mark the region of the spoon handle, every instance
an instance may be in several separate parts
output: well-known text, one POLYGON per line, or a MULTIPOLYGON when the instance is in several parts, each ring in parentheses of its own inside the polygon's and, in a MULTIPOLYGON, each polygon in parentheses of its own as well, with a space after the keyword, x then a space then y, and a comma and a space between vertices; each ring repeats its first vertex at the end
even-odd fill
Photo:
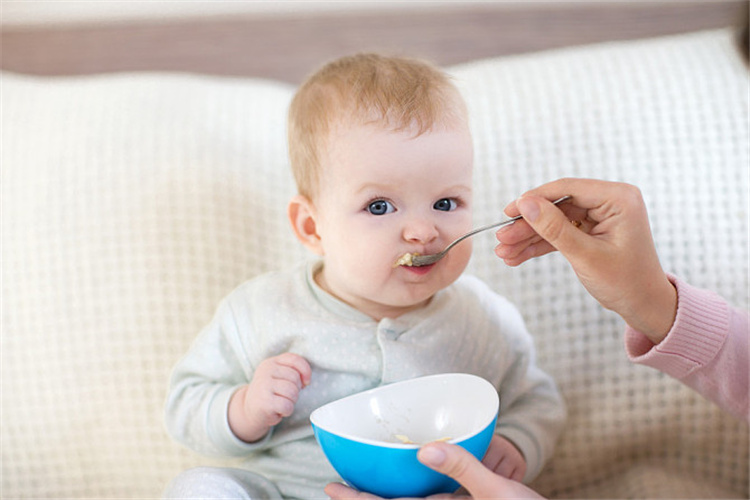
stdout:
MULTIPOLYGON (((516 221, 523 218, 522 214, 509 219, 484 226, 474 229, 462 236, 457 239, 445 248, 444 251, 448 251, 451 247, 468 237, 472 236, 480 232, 490 229, 507 225, 516 221)), ((567 195, 551 202, 556 205, 565 201, 569 200, 573 196, 567 195)))
MULTIPOLYGON (((451 243, 441 251, 435 254, 429 255, 415 255, 412 257, 410 266, 424 266, 436 262, 446 255, 449 250, 465 239, 483 231, 494 228, 503 226, 514 222, 524 217, 519 215, 503 221, 497 222, 474 229, 458 238, 451 243)), ((552 202, 552 203, 556 205, 572 198, 570 195, 566 195, 552 202)))

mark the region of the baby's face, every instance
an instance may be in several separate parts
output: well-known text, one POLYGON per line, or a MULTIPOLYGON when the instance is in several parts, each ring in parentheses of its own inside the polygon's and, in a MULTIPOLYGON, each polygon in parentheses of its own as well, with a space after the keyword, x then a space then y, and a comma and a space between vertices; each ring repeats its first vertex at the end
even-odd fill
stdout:
POLYGON ((464 241, 436 264, 423 267, 393 266, 404 253, 432 254, 441 250, 456 238, 472 228, 472 181, 473 153, 470 133, 465 126, 437 130, 415 137, 410 131, 394 132, 367 125, 340 129, 333 133, 323 160, 319 191, 314 203, 317 211, 317 230, 323 250, 325 263, 316 280, 324 289, 374 318, 394 317, 425 305, 434 294, 457 279, 468 263, 471 252, 471 241, 464 241))

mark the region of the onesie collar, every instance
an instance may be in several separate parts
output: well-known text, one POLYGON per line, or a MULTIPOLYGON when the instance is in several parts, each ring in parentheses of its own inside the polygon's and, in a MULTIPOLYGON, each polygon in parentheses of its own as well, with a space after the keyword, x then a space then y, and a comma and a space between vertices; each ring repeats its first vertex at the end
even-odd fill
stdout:
POLYGON ((320 287, 317 283, 314 278, 315 273, 324 265, 322 259, 315 259, 308 262, 306 270, 306 282, 315 300, 322 308, 335 315, 351 321, 362 322, 376 323, 374 319, 332 295, 320 287))

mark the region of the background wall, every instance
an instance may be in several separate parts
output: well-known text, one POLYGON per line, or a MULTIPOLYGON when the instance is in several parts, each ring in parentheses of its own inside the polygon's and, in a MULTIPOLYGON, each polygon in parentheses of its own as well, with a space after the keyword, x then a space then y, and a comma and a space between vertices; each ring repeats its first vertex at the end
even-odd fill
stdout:
POLYGON ((176 71, 231 76, 252 76, 296 83, 324 61, 357 51, 378 51, 423 57, 445 66, 483 58, 608 41, 643 38, 719 28, 737 24, 747 0, 657 1, 652 0, 542 1, 430 1, 408 0, 377 2, 369 0, 339 1, 286 0, 268 1, 144 1, 2 0, 1 69, 14 72, 43 75, 72 75, 136 71, 176 71))
POLYGON ((504 1, 464 2, 456 0, 439 1, 403 0, 376 1, 372 0, 348 0, 328 1, 306 0, 242 1, 191 1, 187 0, 167 1, 138 1, 108 0, 86 1, 64 0, 2 0, 2 24, 8 26, 29 26, 49 24, 91 24, 114 23, 139 19, 159 20, 188 19, 206 16, 227 16, 242 15, 275 16, 308 12, 382 11, 406 9, 447 9, 474 4, 513 5, 519 2, 504 1))
MULTIPOLYGON (((142 1, 104 0, 91 1, 81 0, 1 0, 1 23, 6 26, 34 26, 50 24, 107 24, 143 19, 158 22, 163 20, 190 19, 206 16, 229 16, 243 15, 266 16, 282 16, 288 14, 381 11, 453 9, 472 5, 517 8, 522 5, 524 9, 570 6, 587 4, 620 6, 624 4, 642 4, 644 0, 580 0, 576 1, 504 0, 465 1, 455 0, 338 0, 330 1, 308 0, 264 0, 202 1, 180 0, 167 1, 157 0, 142 1)), ((667 4, 685 3, 685 0, 663 0, 656 3, 667 4)), ((714 0, 694 0, 687 3, 710 3, 714 0)))

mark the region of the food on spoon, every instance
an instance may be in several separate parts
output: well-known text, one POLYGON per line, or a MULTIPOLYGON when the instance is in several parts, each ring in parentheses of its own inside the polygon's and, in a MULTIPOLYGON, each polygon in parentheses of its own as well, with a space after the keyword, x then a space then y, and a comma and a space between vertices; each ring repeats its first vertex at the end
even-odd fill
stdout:
POLYGON ((394 264, 393 267, 404 266, 413 266, 413 258, 419 255, 419 253, 406 253, 399 258, 394 264))

